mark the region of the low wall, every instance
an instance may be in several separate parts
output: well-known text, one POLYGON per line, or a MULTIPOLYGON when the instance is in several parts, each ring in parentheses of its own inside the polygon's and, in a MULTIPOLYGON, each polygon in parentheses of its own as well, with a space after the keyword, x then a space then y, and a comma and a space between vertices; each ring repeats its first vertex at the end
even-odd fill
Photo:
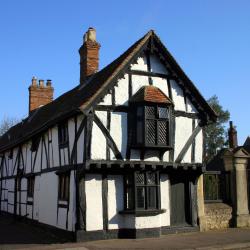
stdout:
POLYGON ((215 230, 222 229, 230 227, 231 222, 232 218, 232 207, 224 203, 207 203, 209 204, 205 204, 205 220, 206 222, 205 231, 211 230, 215 230))

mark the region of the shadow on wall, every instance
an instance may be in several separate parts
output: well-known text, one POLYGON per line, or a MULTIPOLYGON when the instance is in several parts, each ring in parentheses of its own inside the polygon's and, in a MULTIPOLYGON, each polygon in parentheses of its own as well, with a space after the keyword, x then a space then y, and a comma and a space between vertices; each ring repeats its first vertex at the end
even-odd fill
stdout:
POLYGON ((49 244, 69 242, 73 241, 73 232, 71 239, 63 237, 59 237, 59 235, 55 235, 52 231, 49 231, 44 228, 38 226, 32 225, 26 222, 25 219, 15 221, 13 216, 8 214, 2 213, 0 216, 0 244, 49 244))

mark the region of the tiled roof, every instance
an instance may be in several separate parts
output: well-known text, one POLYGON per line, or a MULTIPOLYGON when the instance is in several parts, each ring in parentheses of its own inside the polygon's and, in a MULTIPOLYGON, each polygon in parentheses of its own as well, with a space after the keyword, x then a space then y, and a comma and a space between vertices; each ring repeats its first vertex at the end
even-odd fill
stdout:
POLYGON ((143 87, 142 87, 136 92, 134 96, 131 97, 131 101, 134 102, 148 102, 157 103, 172 104, 172 101, 158 88, 154 86, 145 86, 143 87))
POLYGON ((66 118, 72 116, 78 112, 87 110, 96 103, 100 101, 103 96, 106 95, 112 84, 114 84, 125 72, 131 63, 135 61, 138 56, 146 47, 149 44, 154 40, 163 52, 165 60, 168 60, 178 76, 179 74, 185 83, 185 87, 194 95, 205 111, 211 120, 216 120, 216 114, 211 108, 193 84, 185 74, 154 32, 150 31, 135 43, 126 51, 114 61, 100 71, 87 78, 85 84, 77 86, 59 97, 52 102, 38 109, 30 114, 30 116, 25 119, 20 123, 11 128, 4 135, 0 137, 0 152, 12 147, 29 139, 36 134, 40 133, 49 127, 66 118))

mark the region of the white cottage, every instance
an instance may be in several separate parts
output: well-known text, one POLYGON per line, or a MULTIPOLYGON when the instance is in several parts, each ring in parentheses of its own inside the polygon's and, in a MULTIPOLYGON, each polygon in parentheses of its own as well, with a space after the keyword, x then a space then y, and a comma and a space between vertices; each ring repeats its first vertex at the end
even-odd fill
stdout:
POLYGON ((29 89, 30 97, 30 113, 28 117, 12 128, 0 138, 1 167, 0 190, 0 210, 18 216, 24 217, 39 224, 74 237, 78 240, 101 239, 120 237, 136 237, 159 236, 165 233, 198 229, 197 200, 197 181, 203 170, 204 145, 203 136, 203 128, 210 121, 215 121, 217 116, 162 43, 154 31, 150 31, 119 57, 103 69, 98 71, 98 54, 100 46, 97 42, 95 30, 91 27, 85 34, 83 44, 79 51, 81 60, 80 65, 80 84, 53 101, 53 89, 49 80, 45 86, 42 80, 37 83, 34 78, 29 89))

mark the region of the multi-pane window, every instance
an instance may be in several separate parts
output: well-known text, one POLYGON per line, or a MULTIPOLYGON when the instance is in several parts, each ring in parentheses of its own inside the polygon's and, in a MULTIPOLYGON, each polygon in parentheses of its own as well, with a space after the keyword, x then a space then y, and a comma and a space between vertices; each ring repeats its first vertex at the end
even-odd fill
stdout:
POLYGON ((66 122, 64 123, 62 123, 58 125, 58 129, 59 145, 61 146, 65 146, 68 142, 68 127, 66 122))
POLYGON ((130 209, 141 210, 153 210, 160 209, 159 204, 159 196, 158 198, 159 190, 159 177, 158 172, 152 172, 146 171, 148 172, 136 172, 135 174, 127 175, 125 178, 125 209, 130 210, 130 209))
POLYGON ((34 193, 34 192, 35 176, 29 176, 27 179, 27 196, 29 197, 33 197, 34 193))
POLYGON ((137 106, 136 119, 136 145, 142 145, 151 147, 160 146, 169 146, 169 121, 170 119, 169 108, 165 106, 154 105, 150 106, 137 106))
POLYGON ((64 174, 60 174, 58 175, 59 181, 58 194, 58 198, 59 200, 68 201, 69 199, 69 189, 70 177, 69 173, 62 173, 64 174))

